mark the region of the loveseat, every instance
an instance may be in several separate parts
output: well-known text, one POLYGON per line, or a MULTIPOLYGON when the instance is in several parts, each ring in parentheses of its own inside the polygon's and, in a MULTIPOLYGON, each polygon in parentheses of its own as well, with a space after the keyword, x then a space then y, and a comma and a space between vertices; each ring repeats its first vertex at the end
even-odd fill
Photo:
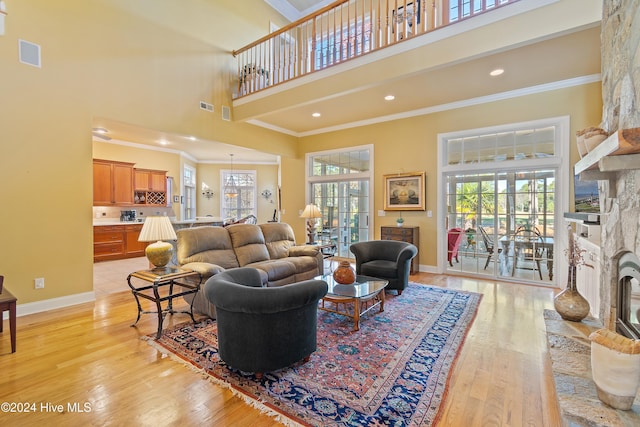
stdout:
MULTIPOLYGON (((203 276, 202 285, 215 274, 229 269, 241 267, 253 267, 259 270, 261 280, 264 286, 280 286, 311 279, 323 273, 323 257, 317 247, 309 245, 296 245, 295 236, 290 225, 283 223, 267 223, 258 225, 252 224, 236 224, 225 227, 210 226, 196 227, 177 230, 177 262, 183 267, 199 272, 203 276)), ((215 307, 208 301, 202 290, 196 294, 184 296, 190 304, 193 298, 193 309, 212 318, 216 318, 215 307)))

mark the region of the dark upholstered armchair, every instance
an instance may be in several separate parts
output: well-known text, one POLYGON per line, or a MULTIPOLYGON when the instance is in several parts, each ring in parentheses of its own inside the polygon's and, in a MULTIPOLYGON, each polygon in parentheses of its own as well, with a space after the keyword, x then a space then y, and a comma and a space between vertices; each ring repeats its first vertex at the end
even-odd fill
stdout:
POLYGON ((411 261, 417 254, 417 248, 412 244, 400 241, 386 240, 374 240, 372 241, 360 242, 350 245, 350 251, 355 255, 356 261, 356 274, 374 277, 384 279, 389 281, 387 290, 397 290, 399 296, 407 286, 410 272, 411 261))
POLYGON ((318 302, 327 292, 327 283, 321 280, 311 280, 275 287, 263 287, 260 273, 255 268, 237 268, 224 271, 212 277, 206 282, 204 290, 207 297, 215 307, 217 313, 219 356, 228 366, 244 372, 254 372, 259 379, 263 373, 281 369, 303 359, 307 361, 309 357, 316 349, 317 315, 318 302))

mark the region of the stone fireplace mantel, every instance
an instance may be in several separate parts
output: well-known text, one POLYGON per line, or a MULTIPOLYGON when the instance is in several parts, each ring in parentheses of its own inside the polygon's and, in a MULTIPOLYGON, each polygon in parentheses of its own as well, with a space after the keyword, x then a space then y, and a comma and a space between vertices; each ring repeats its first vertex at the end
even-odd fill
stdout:
POLYGON ((625 253, 630 252, 640 254, 640 195, 640 127, 631 127, 616 131, 604 141, 575 164, 574 170, 581 180, 599 181, 600 215, 601 228, 600 241, 600 287, 599 298, 600 304, 598 317, 606 328, 616 331, 617 305, 618 259, 625 253))

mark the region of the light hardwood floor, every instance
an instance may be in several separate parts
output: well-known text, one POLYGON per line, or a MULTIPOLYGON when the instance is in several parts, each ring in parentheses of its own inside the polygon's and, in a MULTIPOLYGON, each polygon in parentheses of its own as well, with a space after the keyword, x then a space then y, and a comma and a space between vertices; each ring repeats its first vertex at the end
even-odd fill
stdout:
MULTIPOLYGON (((274 426, 279 424, 197 373, 163 355, 139 338, 156 330, 156 318, 152 315, 143 315, 136 328, 129 327, 136 315, 135 302, 125 283, 127 273, 146 266, 144 258, 136 261, 96 264, 97 294, 96 302, 18 318, 17 352, 11 355, 7 320, 0 338, 0 402, 13 402, 20 413, 0 411, 0 426, 56 425, 77 426, 95 425, 136 426, 274 426), (70 412, 74 404, 87 412, 70 412), (25 413, 24 404, 35 412, 25 413), (60 415, 58 405, 62 405, 64 413, 60 415)), ((439 426, 561 426, 550 368, 542 313, 544 308, 551 308, 553 292, 548 288, 518 285, 450 276, 420 273, 411 277, 413 281, 444 287, 483 293, 483 299, 453 372, 439 426)), ((187 315, 174 315, 165 320, 166 327, 189 320, 187 315)))

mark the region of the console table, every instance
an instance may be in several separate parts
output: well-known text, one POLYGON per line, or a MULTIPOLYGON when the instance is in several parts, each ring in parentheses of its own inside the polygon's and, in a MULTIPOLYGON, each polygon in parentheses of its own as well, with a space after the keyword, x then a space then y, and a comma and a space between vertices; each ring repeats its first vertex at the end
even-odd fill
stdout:
MULTIPOLYGON (((405 226, 401 227, 393 226, 381 226, 381 240, 392 240, 401 241, 413 244, 417 248, 419 249, 419 226, 405 226)), ((411 262, 411 267, 410 274, 416 274, 419 270, 419 250, 418 252, 411 262)))

